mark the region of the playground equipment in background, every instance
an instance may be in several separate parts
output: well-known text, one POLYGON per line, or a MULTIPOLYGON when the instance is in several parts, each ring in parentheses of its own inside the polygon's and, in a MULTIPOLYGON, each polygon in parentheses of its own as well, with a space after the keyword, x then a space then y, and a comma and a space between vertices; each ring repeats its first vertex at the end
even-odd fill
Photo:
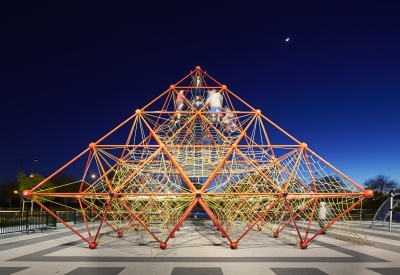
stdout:
POLYGON ((393 209, 397 206, 396 205, 400 203, 400 199, 394 199, 394 197, 400 195, 400 193, 395 193, 392 191, 390 191, 389 198, 384 201, 377 211, 369 228, 372 228, 378 221, 382 221, 382 225, 383 227, 385 221, 389 221, 389 229, 391 232, 392 226, 392 222, 393 220, 397 221, 400 220, 400 213, 394 213, 393 209))

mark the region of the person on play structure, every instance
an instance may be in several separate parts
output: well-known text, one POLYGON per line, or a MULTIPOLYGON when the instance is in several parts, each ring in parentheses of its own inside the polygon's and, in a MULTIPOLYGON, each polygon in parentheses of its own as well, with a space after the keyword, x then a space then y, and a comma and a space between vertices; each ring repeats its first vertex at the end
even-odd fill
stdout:
POLYGON ((177 95, 176 100, 176 121, 174 122, 179 122, 180 118, 180 112, 182 111, 184 104, 185 97, 184 94, 184 90, 180 90, 177 95))
POLYGON ((210 110, 213 122, 218 121, 219 123, 221 114, 222 108, 222 104, 223 98, 221 94, 214 89, 213 89, 208 92, 209 95, 206 102, 210 104, 210 110))
POLYGON ((222 109, 222 111, 226 113, 225 114, 222 119, 222 122, 226 125, 229 132, 235 132, 236 128, 235 117, 234 113, 232 112, 228 106, 227 106, 222 109))
POLYGON ((194 85, 195 87, 199 87, 202 86, 202 80, 203 78, 200 73, 197 73, 194 79, 194 85))
POLYGON ((195 99, 195 101, 193 101, 193 105, 198 112, 204 105, 204 103, 202 99, 201 100, 201 96, 197 95, 195 99))
POLYGON ((202 149, 203 159, 205 163, 210 163, 211 161, 211 156, 210 152, 211 150, 210 146, 211 146, 213 142, 212 141, 212 137, 209 133, 205 133, 202 138, 201 143, 203 145, 202 149))
MULTIPOLYGON (((321 201, 319 204, 320 208, 319 206, 318 218, 319 216, 319 225, 322 230, 325 227, 327 218, 328 211, 326 202, 321 201)), ((325 235, 326 234, 325 230, 321 232, 321 235, 325 235)))

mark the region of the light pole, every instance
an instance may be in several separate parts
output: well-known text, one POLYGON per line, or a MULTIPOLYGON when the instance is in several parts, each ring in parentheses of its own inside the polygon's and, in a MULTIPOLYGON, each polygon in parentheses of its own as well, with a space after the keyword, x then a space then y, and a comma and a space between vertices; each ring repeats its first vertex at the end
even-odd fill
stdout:
POLYGON ((21 199, 20 192, 16 190, 14 190, 13 193, 17 195, 18 195, 19 199, 19 204, 20 210, 21 212, 21 199))
MULTIPOLYGON (((39 160, 37 159, 33 159, 21 158, 20 161, 20 172, 23 172, 23 161, 31 161, 36 162, 39 160)), ((24 200, 22 196, 22 190, 19 190, 20 198, 20 212, 22 212, 23 206, 23 200, 24 200)), ((32 173, 31 176, 29 177, 32 177, 32 173)), ((19 186, 18 189, 20 189, 19 186)))
POLYGON ((392 231, 392 226, 393 210, 393 199, 395 195, 393 190, 390 190, 389 194, 390 198, 390 202, 389 223, 389 231, 392 231))
POLYGON ((23 169, 23 162, 24 160, 36 162, 39 160, 37 159, 33 159, 21 158, 20 161, 20 171, 21 173, 23 171, 22 167, 23 169))

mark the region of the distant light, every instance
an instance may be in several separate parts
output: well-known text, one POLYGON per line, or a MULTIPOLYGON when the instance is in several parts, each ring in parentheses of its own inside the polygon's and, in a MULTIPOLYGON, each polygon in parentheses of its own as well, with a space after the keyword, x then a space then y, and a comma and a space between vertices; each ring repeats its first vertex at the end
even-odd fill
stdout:
POLYGON ((91 176, 93 179, 97 177, 95 176, 97 175, 93 174, 91 176))
POLYGON ((30 177, 33 178, 34 174, 33 176, 33 173, 30 173, 30 177))
POLYGON ((290 41, 289 40, 289 38, 286 38, 286 42, 290 41))
POLYGON ((14 193, 17 194, 18 194, 18 191, 14 190, 14 193))

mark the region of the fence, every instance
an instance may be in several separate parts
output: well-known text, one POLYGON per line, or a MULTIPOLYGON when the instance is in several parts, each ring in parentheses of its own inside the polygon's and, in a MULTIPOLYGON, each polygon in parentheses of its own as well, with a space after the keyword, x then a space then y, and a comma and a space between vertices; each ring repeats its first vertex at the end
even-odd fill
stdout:
MULTIPOLYGON (((40 230, 42 231, 49 228, 56 228, 59 221, 46 211, 0 211, 0 234, 10 233, 17 232, 25 232, 29 234, 30 231, 40 230)), ((73 222, 74 224, 83 223, 84 219, 81 211, 73 211, 54 211, 52 212, 62 220, 66 222, 73 222)), ((87 220, 99 220, 95 213, 89 210, 84 212, 87 220)))
MULTIPOLYGON (((52 215, 45 211, 0 211, 0 234, 16 232, 25 232, 29 234, 30 231, 41 230, 41 231, 48 228, 56 228, 59 221, 55 219, 52 215)), ((53 211, 53 213, 64 221, 76 224, 85 222, 81 211, 74 211, 53 211)), ((360 210, 353 210, 349 212, 353 220, 372 220, 376 210, 371 210, 364 209, 360 210)), ((100 219, 95 213, 89 210, 84 212, 87 219, 92 221, 100 219)))
MULTIPOLYGON (((96 215, 93 211, 89 210, 85 211, 86 220, 90 221, 99 220, 100 220, 100 218, 96 216, 96 215)), ((83 223, 84 221, 83 213, 80 211, 75 211, 75 218, 74 222, 75 224, 79 223, 83 223)))
POLYGON ((372 221, 373 218, 377 210, 375 209, 353 209, 355 210, 351 210, 349 213, 353 220, 372 221))
POLYGON ((56 219, 46 211, 0 211, 0 234, 10 233, 15 232, 26 232, 28 235, 30 231, 40 230, 42 231, 47 228, 56 228, 56 219))

